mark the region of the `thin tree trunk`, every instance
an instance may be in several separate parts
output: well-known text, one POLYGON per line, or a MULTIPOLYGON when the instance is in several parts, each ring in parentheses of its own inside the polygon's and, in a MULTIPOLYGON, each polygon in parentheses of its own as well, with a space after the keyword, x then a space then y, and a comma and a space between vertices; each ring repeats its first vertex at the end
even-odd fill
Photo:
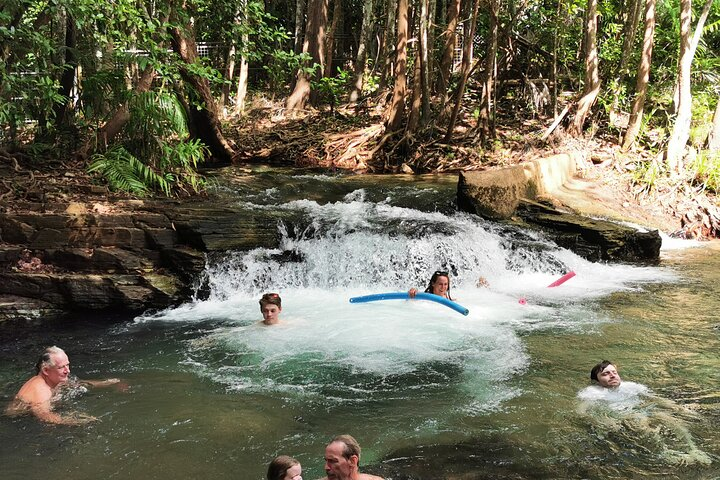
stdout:
POLYGON ((383 37, 382 56, 382 62, 383 66, 379 86, 380 90, 385 90, 395 73, 395 67, 394 60, 396 56, 395 44, 394 40, 397 25, 396 20, 398 5, 398 0, 386 0, 387 4, 387 19, 383 37))
POLYGON ((408 0, 398 0, 397 23, 396 69, 395 83, 392 100, 389 109, 387 124, 387 130, 391 131, 395 131, 399 129, 404 117, 404 107, 407 85, 406 71, 407 65, 408 18, 408 0))
POLYGON ((419 42, 419 58, 421 61, 421 75, 420 79, 421 93, 421 123, 426 124, 430 115, 430 89, 429 85, 430 79, 430 72, 429 27, 430 20, 429 13, 430 8, 429 4, 429 0, 421 0, 421 4, 419 42))
POLYGON ((240 63, 238 71, 238 79, 235 100, 235 113, 237 114, 244 113, 246 102, 248 82, 249 66, 247 58, 244 55, 240 57, 240 63))
MULTIPOLYGON (((309 53, 311 57, 311 62, 320 65, 320 70, 315 72, 316 77, 321 75, 323 71, 324 57, 324 45, 325 29, 327 22, 327 12, 328 0, 308 0, 308 17, 303 48, 303 53, 309 53)), ((311 96, 311 78, 302 68, 298 70, 296 77, 296 83, 293 91, 286 103, 287 109, 304 109, 311 96)))
POLYGON ((457 89, 454 107, 452 111, 444 141, 448 142, 452 139, 452 135, 462 102, 466 83, 470 74, 471 68, 471 60, 473 48, 473 40, 476 28, 480 0, 474 0, 472 16, 470 20, 469 33, 464 40, 461 74, 460 81, 457 89))
POLYGON ((224 74, 224 78, 225 82, 222 87, 219 102, 218 102, 220 106, 225 107, 228 103, 230 96, 230 88, 234 78, 235 72, 235 59, 237 50, 234 41, 228 51, 226 58, 226 66, 224 74))
POLYGON ((325 77, 330 77, 333 75, 332 66, 333 68, 332 61, 333 59, 335 38, 340 19, 342 15, 342 0, 334 0, 334 5, 332 22, 326 38, 324 70, 323 75, 325 77))
POLYGON ((457 43, 457 33, 456 33, 460 12, 461 0, 450 0, 450 4, 448 10, 448 22, 447 27, 444 32, 444 43, 443 52, 440 64, 439 80, 437 91, 445 95, 445 101, 447 101, 447 92, 452 74, 453 66, 454 53, 457 43))
POLYGON ((642 54, 637 74, 636 83, 636 96, 633 104, 632 111, 626 132, 623 141, 622 150, 627 151, 633 147, 641 124, 651 65, 654 40, 655 18, 655 0, 647 0, 645 11, 645 33, 644 33, 642 54))
POLYGON ((634 0, 629 4, 625 3, 629 8, 622 32, 623 41, 623 45, 619 67, 615 79, 615 85, 611 86, 614 90, 613 95, 613 101, 610 109, 609 116, 611 124, 615 123, 616 114, 620 100, 620 96, 621 88, 628 70, 628 63, 632 55, 635 37, 641 11, 641 6, 644 0, 634 0))
POLYGON ((478 130, 482 138, 494 137, 494 123, 492 111, 493 105, 492 101, 496 74, 496 60, 498 44, 498 23, 499 5, 497 0, 488 0, 489 27, 488 34, 488 43, 484 75, 483 90, 479 112, 478 123, 478 130))
POLYGON ((718 96, 718 100, 715 111, 713 119, 713 128, 708 136, 707 147, 711 152, 718 152, 720 149, 720 96, 718 96))
POLYGON ((61 104, 56 104, 55 109, 55 119, 56 125, 60 130, 70 126, 70 116, 68 111, 74 109, 74 104, 73 95, 78 68, 78 61, 76 56, 77 36, 75 20, 70 12, 66 10, 65 52, 64 69, 60 79, 60 94, 65 97, 65 101, 61 104))
MULTIPOLYGON (((694 30, 693 37, 690 46, 690 62, 692 63, 698 45, 702 34, 703 29, 713 3, 713 0, 707 0, 700 15, 696 26, 694 30)), ((673 97, 673 101, 674 113, 677 113, 677 109, 679 100, 679 82, 676 82, 673 97)))
POLYGON ((420 48, 415 48, 415 54, 414 69, 412 78, 413 82, 411 105, 406 128, 406 132, 411 134, 418 130, 417 129, 420 121, 421 112, 422 90, 422 62, 420 48))
MULTIPOLYGON (((231 163, 234 153, 232 148, 223 135, 216 102, 212 94, 208 80, 200 77, 191 72, 187 67, 181 65, 180 74, 186 84, 192 86, 192 94, 196 95, 202 107, 191 109, 191 116, 190 120, 196 128, 197 136, 208 148, 212 157, 209 163, 218 165, 231 163)), ((186 65, 192 65, 197 62, 198 56, 195 41, 192 34, 188 34, 175 26, 171 31, 173 42, 173 48, 186 65)))
POLYGON ((293 49, 295 54, 300 54, 303 50, 302 32, 305 25, 304 12, 305 14, 306 0, 296 0, 295 18, 294 41, 294 47, 293 49))
POLYGON ((678 105, 678 111, 670 140, 667 149, 667 163, 669 171, 674 174, 680 174, 682 159, 689 136, 690 124, 692 114, 691 105, 692 100, 690 79, 692 58, 692 54, 690 42, 691 18, 692 9, 691 0, 681 0, 680 23, 680 53, 678 69, 679 100, 678 105))
POLYGON ((585 121, 591 109, 597 98, 600 88, 600 84, 598 64, 598 55, 596 39, 597 37, 597 0, 588 0, 587 5, 585 31, 585 43, 584 47, 585 65, 584 93, 578 102, 578 106, 572 127, 575 136, 579 136, 582 134, 585 121))
POLYGON ((553 115, 557 118, 558 110, 557 112, 558 86, 557 63, 557 53, 560 45, 558 30, 561 23, 560 16, 563 12, 562 7, 563 2, 558 0, 555 16, 555 24, 553 44, 553 55, 551 76, 552 88, 552 105, 553 115))
POLYGON ((351 102, 356 102, 362 93, 365 72, 367 61, 367 54, 370 41, 370 35, 373 29, 374 20, 373 9, 373 0, 364 0, 363 5, 363 17, 356 59, 354 69, 354 73, 355 77, 352 91, 349 98, 351 102))

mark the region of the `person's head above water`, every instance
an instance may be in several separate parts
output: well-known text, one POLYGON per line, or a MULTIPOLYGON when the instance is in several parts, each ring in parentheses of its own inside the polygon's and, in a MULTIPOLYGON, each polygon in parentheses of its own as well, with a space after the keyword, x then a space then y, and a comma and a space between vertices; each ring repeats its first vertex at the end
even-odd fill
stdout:
POLYGON ((450 299, 450 280, 449 275, 447 271, 435 271, 431 277, 427 287, 425 290, 426 293, 430 293, 444 297, 450 299))
POLYGON ((56 346, 52 346, 45 349, 39 358, 35 366, 37 374, 44 378, 45 382, 52 388, 61 383, 67 382, 70 371, 69 362, 67 355, 62 349, 56 346))
POLYGON ((302 480, 302 469, 299 461, 289 456, 282 455, 275 458, 269 465, 267 473, 267 480, 302 480))
POLYGON ((271 325, 279 323, 279 315, 282 310, 282 303, 279 294, 275 293, 265 293, 259 301, 261 312, 263 316, 263 323, 267 325, 271 325))
POLYGON ((604 360, 592 368, 590 375, 591 380, 598 382, 599 385, 606 388, 611 388, 618 387, 621 383, 621 379, 614 364, 608 360, 604 360))

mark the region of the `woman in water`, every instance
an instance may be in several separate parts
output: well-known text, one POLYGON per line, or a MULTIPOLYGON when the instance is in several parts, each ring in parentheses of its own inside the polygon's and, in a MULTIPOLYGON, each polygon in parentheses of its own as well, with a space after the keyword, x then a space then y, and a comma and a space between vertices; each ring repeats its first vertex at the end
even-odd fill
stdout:
POLYGON ((281 299, 278 293, 265 293, 259 301, 260 306, 260 310, 263 316, 263 321, 261 322, 265 325, 274 325, 280 323, 279 315, 282 310, 281 299))
MULTIPOLYGON (((435 271, 431 277, 428 285, 424 292, 437 295, 452 301, 449 293, 450 287, 450 281, 448 272, 444 271, 435 271)), ((419 290, 411 288, 408 293, 410 298, 414 298, 419 290)))
POLYGON ((302 468, 300 462, 293 458, 285 455, 282 455, 275 458, 269 465, 267 473, 267 480, 302 480, 302 468))

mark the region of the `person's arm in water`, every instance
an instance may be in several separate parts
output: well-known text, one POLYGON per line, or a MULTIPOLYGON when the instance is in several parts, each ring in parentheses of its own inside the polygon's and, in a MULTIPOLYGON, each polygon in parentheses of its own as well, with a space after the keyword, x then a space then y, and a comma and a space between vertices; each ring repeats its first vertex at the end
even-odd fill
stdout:
POLYGON ((106 380, 80 380, 80 384, 84 385, 88 385, 94 387, 105 387, 115 385, 121 383, 120 379, 116 378, 111 378, 106 380))

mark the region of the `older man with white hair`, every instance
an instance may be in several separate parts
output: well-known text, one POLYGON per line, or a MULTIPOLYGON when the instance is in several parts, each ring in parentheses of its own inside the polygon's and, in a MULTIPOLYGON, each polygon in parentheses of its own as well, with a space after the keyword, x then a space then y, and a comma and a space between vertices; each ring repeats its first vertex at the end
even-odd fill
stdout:
MULTIPOLYGON (((59 397, 60 389, 68 383, 70 372, 70 364, 67 354, 59 347, 53 346, 45 349, 36 364, 36 375, 29 379, 20 389, 6 410, 9 415, 17 415, 30 412, 43 422, 56 424, 77 425, 87 423, 97 419, 88 415, 70 416, 61 416, 53 411, 53 406, 59 397)), ((112 378, 104 381, 86 380, 80 383, 98 387, 106 386, 120 383, 119 379, 112 378)))

